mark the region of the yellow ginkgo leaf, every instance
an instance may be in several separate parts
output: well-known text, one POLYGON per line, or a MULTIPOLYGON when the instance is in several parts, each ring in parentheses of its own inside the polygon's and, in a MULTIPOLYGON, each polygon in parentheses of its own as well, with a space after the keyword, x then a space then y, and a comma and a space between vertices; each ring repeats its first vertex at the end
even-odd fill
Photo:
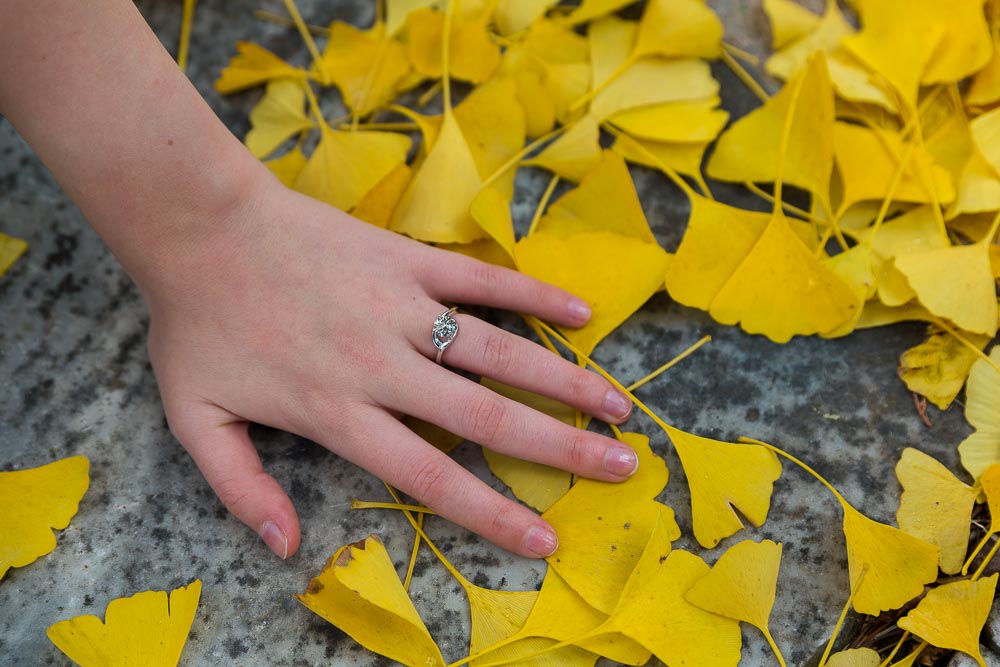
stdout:
POLYGON ((670 508, 652 499, 661 492, 667 481, 668 473, 663 461, 649 450, 648 438, 639 434, 625 434, 625 441, 635 449, 639 460, 638 471, 626 481, 618 484, 586 479, 581 479, 542 516, 556 531, 560 539, 559 549, 546 560, 590 605, 605 613, 612 611, 657 522, 665 521, 669 540, 680 536, 670 508))
POLYGON ((469 213, 469 206, 483 186, 474 157, 453 113, 446 111, 437 139, 427 154, 393 213, 389 228, 420 240, 443 243, 467 243, 487 236, 469 213))
POLYGON ((994 109, 978 116, 969 123, 969 128, 974 142, 984 158, 995 170, 1000 170, 1000 147, 997 146, 997 142, 1000 137, 1000 109, 994 109))
POLYGON ((761 526, 767 518, 774 481, 780 477, 781 465, 774 453, 761 445, 727 443, 697 436, 669 426, 667 432, 684 468, 691 496, 693 533, 704 548, 713 548, 720 540, 745 528, 736 510, 755 526, 761 526))
MULTIPOLYGON (((976 430, 959 445, 958 449, 963 467, 978 481, 984 472, 991 466, 1000 462, 1000 373, 984 359, 974 364, 967 383, 965 417, 976 430)), ((995 346, 989 355, 994 363, 1000 363, 1000 346, 995 346)))
POLYGON ((628 5, 633 3, 634 0, 582 0, 579 6, 566 16, 566 20, 569 24, 576 25, 588 22, 619 10, 628 5))
POLYGON ((79 504, 89 485, 89 460, 82 456, 74 456, 35 468, 9 472, 0 472, 0 507, 6 508, 0 514, 0 580, 11 567, 22 567, 51 552, 56 547, 56 538, 51 529, 65 529, 77 511, 79 504))
POLYGON ((340 629, 366 648, 410 667, 445 666, 442 655, 401 584, 393 564, 379 537, 372 535, 362 541, 342 547, 329 559, 321 574, 311 581, 305 593, 296 596, 306 607, 340 629))
POLYGON ((9 236, 0 232, 0 277, 17 261, 17 259, 27 250, 28 244, 21 239, 9 236))
POLYGON ((295 183, 295 189, 342 210, 349 210, 359 203, 363 197, 404 161, 411 142, 407 136, 390 132, 344 131, 333 129, 324 123, 320 125, 321 133, 320 141, 295 183))
POLYGON ((694 584, 685 596, 687 601, 705 610, 730 618, 746 622, 758 628, 764 635, 782 665, 784 661, 769 629, 769 620, 776 596, 777 579, 782 553, 782 545, 768 540, 757 542, 746 540, 727 549, 708 573, 694 584))
POLYGON ((536 603, 524 626, 518 634, 525 637, 542 637, 565 641, 574 641, 580 647, 616 662, 632 665, 644 665, 650 659, 650 652, 619 633, 609 632, 584 640, 579 640, 581 634, 598 627, 609 617, 591 606, 551 567, 546 574, 536 603))
POLYGON ((336 85, 340 91, 346 106, 360 116, 365 116, 392 100, 410 70, 410 63, 404 45, 395 39, 381 22, 368 31, 360 30, 349 24, 335 20, 330 26, 330 35, 321 57, 320 66, 332 85, 336 85))
POLYGON ((862 105, 873 105, 880 108, 879 113, 884 110, 895 114, 896 104, 891 93, 880 79, 871 76, 870 72, 847 49, 837 48, 827 54, 827 63, 832 84, 837 95, 845 100, 850 101, 855 109, 859 109, 862 105))
POLYGON ((875 257, 870 246, 866 244, 859 244, 824 261, 826 265, 851 290, 855 297, 856 308, 852 316, 836 328, 821 334, 824 338, 834 338, 847 335, 854 331, 857 323, 861 317, 864 305, 875 293, 877 280, 874 267, 875 257))
POLYGON ((386 0, 385 5, 385 21, 387 34, 394 37, 406 24, 409 14, 416 10, 431 7, 438 4, 438 0, 386 0))
POLYGON ((265 94, 250 112, 249 117, 251 128, 245 138, 246 145, 252 154, 259 158, 264 158, 295 134, 312 128, 316 122, 307 116, 304 109, 306 98, 302 80, 276 79, 268 82, 265 94))
POLYGON ((842 186, 840 208, 845 209, 855 203, 867 200, 884 200, 889 193, 902 155, 909 149, 910 156, 893 194, 894 201, 918 203, 949 203, 955 198, 954 187, 947 172, 935 163, 922 147, 905 147, 898 133, 878 131, 841 122, 834 126, 834 146, 839 176, 842 186), (932 190, 925 185, 928 174, 933 179, 932 190))
MULTIPOLYGON (((513 157, 523 149, 526 135, 523 112, 517 98, 515 81, 510 78, 500 78, 478 87, 463 100, 454 110, 454 116, 470 150, 480 176, 484 180, 490 178, 513 157)), ((509 201, 513 194, 514 169, 509 169, 504 177, 500 177, 491 185, 509 201)))
POLYGON ((855 326, 856 330, 880 327, 906 321, 916 321, 931 322, 936 318, 925 308, 915 301, 895 307, 890 307, 874 300, 866 304, 861 316, 855 326))
MULTIPOLYGON (((784 8, 782 14, 790 19, 789 15, 794 13, 796 29, 801 29, 808 23, 814 23, 813 28, 770 56, 765 63, 765 72, 780 79, 788 80, 807 63, 811 56, 818 51, 828 53, 836 49, 842 38, 856 32, 844 16, 836 2, 827 1, 824 14, 820 17, 787 0, 782 0, 781 5, 793 5, 797 11, 784 8), (811 21, 808 17, 812 17, 815 21, 811 21)), ((772 22, 772 28, 775 32, 775 39, 778 35, 778 24, 772 22)), ((765 9, 771 3, 765 1, 765 9)))
POLYGON ((56 623, 48 628, 46 634, 55 645, 81 667, 113 667, 131 665, 154 665, 170 667, 178 664, 198 606, 201 590, 201 581, 195 580, 191 584, 172 590, 169 595, 164 591, 145 591, 126 598, 112 600, 106 609, 104 622, 94 615, 80 616, 56 623))
POLYGON ((497 242, 491 238, 486 238, 467 243, 437 243, 435 247, 464 255, 481 261, 516 270, 516 266, 510 254, 497 242))
POLYGON ((707 6, 703 0, 650 0, 646 5, 639 27, 631 57, 638 58, 647 56, 717 58, 722 54, 723 25, 713 10, 707 6))
POLYGON ((946 583, 933 589, 905 616, 898 623, 899 627, 937 647, 960 651, 971 656, 983 667, 987 665, 981 653, 980 636, 992 606, 997 582, 999 575, 995 573, 988 577, 976 580, 963 580, 946 583))
POLYGON ((667 665, 697 665, 701 667, 735 667, 739 661, 742 641, 738 621, 706 611, 690 603, 685 597, 692 587, 709 572, 709 566, 694 554, 680 550, 671 550, 669 526, 657 525, 622 594, 619 603, 606 623, 590 634, 594 635, 611 631, 619 632, 641 644, 667 665))
POLYGON ((884 611, 897 608, 924 592, 924 586, 937 578, 939 554, 938 548, 897 528, 870 520, 840 498, 844 513, 843 529, 846 537, 851 590, 855 592, 852 606, 858 612, 877 616, 884 611))
POLYGON ((881 225, 871 239, 871 246, 877 257, 877 290, 880 302, 888 306, 899 306, 916 297, 905 276, 896 268, 893 259, 904 255, 949 246, 950 242, 942 232, 934 207, 929 205, 917 207, 881 225))
POLYGON ((542 136, 549 132, 554 126, 556 121, 556 110, 555 105, 543 83, 543 75, 537 71, 531 70, 525 70, 514 73, 517 89, 517 99, 524 112, 526 134, 530 139, 542 136))
POLYGON ((644 214, 631 176, 623 158, 612 151, 603 151, 600 164, 585 176, 578 187, 568 192, 550 206, 537 225, 537 231, 543 231, 565 237, 585 232, 610 232, 652 243, 656 241, 644 214))
POLYGON ((512 258, 515 238, 509 200, 493 187, 487 187, 482 190, 471 203, 470 214, 482 228, 512 258))
POLYGON ((738 181, 773 182, 777 180, 779 163, 785 161, 784 182, 810 191, 822 201, 827 201, 834 158, 834 116, 833 93, 824 57, 818 54, 809 61, 809 66, 798 72, 781 91, 762 105, 737 121, 721 135, 705 169, 708 175, 719 180, 738 181), (791 115, 786 154, 782 156, 780 151, 786 123, 791 115), (800 105, 800 99, 808 102, 800 105))
POLYGON ((283 78, 304 79, 308 75, 304 70, 293 67, 271 52, 253 43, 241 41, 236 44, 237 52, 215 82, 215 89, 222 94, 228 94, 263 84, 273 79, 283 78))
POLYGON ((282 156, 264 162, 265 166, 277 177, 279 181, 287 187, 293 188, 308 160, 299 146, 295 146, 282 156))
MULTIPOLYGON (((518 499, 537 510, 544 512, 569 490, 573 475, 563 470, 503 454, 484 447, 483 454, 492 472, 507 485, 518 499)), ((576 410, 551 398, 509 386, 487 378, 481 378, 481 384, 497 393, 571 425, 576 422, 576 410)))
POLYGON ((591 114, 587 114, 575 123, 566 131, 534 157, 523 162, 524 165, 543 167, 567 180, 578 182, 600 163, 602 152, 599 143, 599 121, 591 114))
POLYGON ((984 107, 992 105, 1000 99, 1000 50, 995 37, 993 55, 989 62, 971 78, 971 82, 965 94, 965 101, 968 105, 984 107))
POLYGON ((413 177, 412 169, 404 163, 400 163, 370 190, 360 200, 351 211, 354 216, 378 227, 387 228, 393 212, 413 177))
POLYGON ((621 134, 611 148, 621 155, 628 161, 662 171, 664 166, 681 174, 690 176, 696 180, 701 178, 701 168, 704 154, 710 142, 696 143, 657 142, 632 138, 621 134))
POLYGON ((834 653, 830 656, 828 661, 825 663, 827 667, 879 667, 882 661, 880 655, 872 649, 868 648, 858 648, 854 649, 848 649, 834 653))
MULTIPOLYGON (((503 591, 487 589, 470 583, 465 587, 468 595, 472 625, 469 653, 473 655, 513 635, 523 626, 539 595, 538 591, 503 591)), ((471 661, 474 666, 477 661, 471 661)))
POLYGON ((498 0, 495 11, 494 17, 498 31, 503 35, 510 35, 526 29, 552 6, 558 4, 558 0, 498 0))
MULTIPOLYGON (((455 16, 452 24, 449 63, 449 73, 452 78, 475 83, 481 83, 489 79, 501 62, 500 47, 491 40, 487 27, 489 16, 484 13, 479 15, 464 17, 455 16)), ((410 12, 407 22, 407 50, 413 68, 425 77, 438 78, 442 76, 442 42, 445 20, 445 13, 428 7, 410 12)))
POLYGON ((770 21, 772 33, 772 48, 778 50, 792 42, 807 35, 816 29, 820 22, 820 17, 814 14, 791 0, 763 0, 763 8, 770 21))
MULTIPOLYGON (((942 410, 946 410, 963 387, 973 365, 980 357, 964 343, 946 332, 932 331, 927 340, 916 346, 905 351, 901 356, 898 371, 899 375, 909 390, 923 395, 942 410)), ((990 341, 989 337, 967 333, 965 338, 970 343, 981 349, 990 341)))
POLYGON ((792 229, 780 209, 776 209, 771 220, 748 254, 712 300, 709 311, 713 318, 725 324, 740 322, 742 328, 749 333, 761 333, 776 342, 787 342, 793 335, 808 335, 831 331, 854 317, 859 306, 856 297, 847 284, 815 255, 792 229))
POLYGON ((625 110, 614 115, 608 120, 615 126, 635 137, 652 141, 680 143, 703 143, 713 141, 726 124, 729 114, 717 108, 720 101, 716 96, 705 100, 686 102, 676 102, 625 110))
POLYGON ((581 328, 563 330, 564 335, 586 354, 637 310, 657 291, 662 288, 670 257, 658 244, 610 232, 585 232, 566 238, 550 232, 537 232, 517 242, 514 249, 514 257, 519 270, 531 276, 571 291, 590 304, 593 313, 589 322, 581 328))
POLYGON ((896 474, 903 488, 900 504, 896 517, 900 529, 938 547, 940 551, 940 569, 947 574, 955 574, 961 570, 967 552, 973 506, 980 491, 962 483, 944 466, 933 458, 913 448, 905 448, 896 467, 896 474))
POLYGON ((709 65, 705 61, 689 58, 683 59, 646 58, 636 62, 604 88, 591 102, 591 113, 597 118, 603 120, 630 109, 673 102, 701 100, 717 96, 720 84, 712 77, 709 65))
POLYGON ((905 275, 921 304, 934 314, 947 319, 963 330, 992 337, 997 332, 997 304, 996 291, 989 254, 989 239, 984 239, 978 243, 964 246, 954 246, 905 255, 895 258, 895 266, 905 275))

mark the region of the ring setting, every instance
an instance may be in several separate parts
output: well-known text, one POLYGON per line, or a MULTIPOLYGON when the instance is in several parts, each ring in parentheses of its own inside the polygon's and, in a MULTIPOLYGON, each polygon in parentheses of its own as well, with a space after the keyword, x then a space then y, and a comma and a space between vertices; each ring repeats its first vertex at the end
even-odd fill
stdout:
POLYGON ((437 350, 436 361, 438 364, 442 364, 442 357, 445 350, 456 338, 459 330, 458 323, 452 315, 457 311, 457 307, 452 307, 437 317, 433 322, 431 338, 434 345, 437 350))

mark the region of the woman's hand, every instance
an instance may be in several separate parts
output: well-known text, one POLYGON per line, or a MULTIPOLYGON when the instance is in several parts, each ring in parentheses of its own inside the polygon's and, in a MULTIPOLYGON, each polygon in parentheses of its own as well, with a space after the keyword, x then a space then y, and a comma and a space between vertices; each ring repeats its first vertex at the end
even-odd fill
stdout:
MULTIPOLYGON (((500 452, 603 480, 622 481, 636 469, 634 451, 611 439, 577 429, 503 397, 435 363, 431 333, 432 321, 452 303, 485 305, 532 314, 563 325, 576 326, 588 321, 589 308, 571 295, 517 273, 424 245, 371 226, 266 179, 253 198, 223 221, 205 221, 215 229, 173 262, 168 280, 143 284, 151 312, 149 349, 171 428, 227 507, 254 530, 283 558, 297 551, 300 527, 291 502, 275 480, 264 471, 246 429, 250 420, 306 436, 382 478, 445 517, 510 550, 526 556, 549 556, 558 543, 552 529, 528 509, 502 496, 401 424, 398 415, 413 415, 500 452)), ((467 315, 457 314, 460 332, 443 356, 444 363, 563 401, 603 420, 619 422, 628 416, 631 404, 606 381, 528 341, 467 315)))

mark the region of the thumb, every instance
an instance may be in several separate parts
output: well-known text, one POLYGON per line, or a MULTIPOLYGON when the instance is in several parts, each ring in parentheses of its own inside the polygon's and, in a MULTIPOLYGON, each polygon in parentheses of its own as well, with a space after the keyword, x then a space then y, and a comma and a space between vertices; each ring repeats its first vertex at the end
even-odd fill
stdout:
POLYGON ((248 434, 248 422, 241 420, 234 421, 232 414, 215 407, 208 409, 209 414, 193 419, 188 415, 184 427, 178 428, 171 424, 175 434, 190 454, 212 488, 229 511, 255 531, 279 558, 286 559, 297 551, 300 541, 300 527, 297 515, 290 499, 275 479, 263 469, 259 456, 248 434))

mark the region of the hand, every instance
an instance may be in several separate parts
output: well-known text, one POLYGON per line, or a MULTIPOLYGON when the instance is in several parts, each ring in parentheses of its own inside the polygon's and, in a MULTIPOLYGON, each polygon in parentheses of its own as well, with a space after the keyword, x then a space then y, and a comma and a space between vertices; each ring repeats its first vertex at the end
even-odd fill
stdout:
MULTIPOLYGON (((633 473, 637 464, 633 450, 611 439, 574 428, 501 396, 435 363, 430 324, 452 303, 478 304, 528 313, 561 325, 580 326, 589 318, 589 308, 570 294, 517 273, 427 246, 374 227, 285 188, 270 178, 252 188, 257 194, 226 219, 203 221, 208 231, 181 255, 160 264, 174 269, 140 283, 151 311, 149 350, 171 428, 229 510, 258 533, 282 559, 297 551, 301 532, 293 505, 276 481, 264 471, 247 431, 249 420, 305 436, 371 472, 451 520, 518 554, 535 557, 550 555, 558 544, 553 530, 529 509, 499 494, 397 421, 401 413, 418 417, 492 449, 601 480, 621 481, 633 473)), ((603 420, 618 423, 627 418, 632 404, 606 381, 528 341, 469 316, 457 314, 461 333, 443 355, 447 364, 560 400, 603 420)))

